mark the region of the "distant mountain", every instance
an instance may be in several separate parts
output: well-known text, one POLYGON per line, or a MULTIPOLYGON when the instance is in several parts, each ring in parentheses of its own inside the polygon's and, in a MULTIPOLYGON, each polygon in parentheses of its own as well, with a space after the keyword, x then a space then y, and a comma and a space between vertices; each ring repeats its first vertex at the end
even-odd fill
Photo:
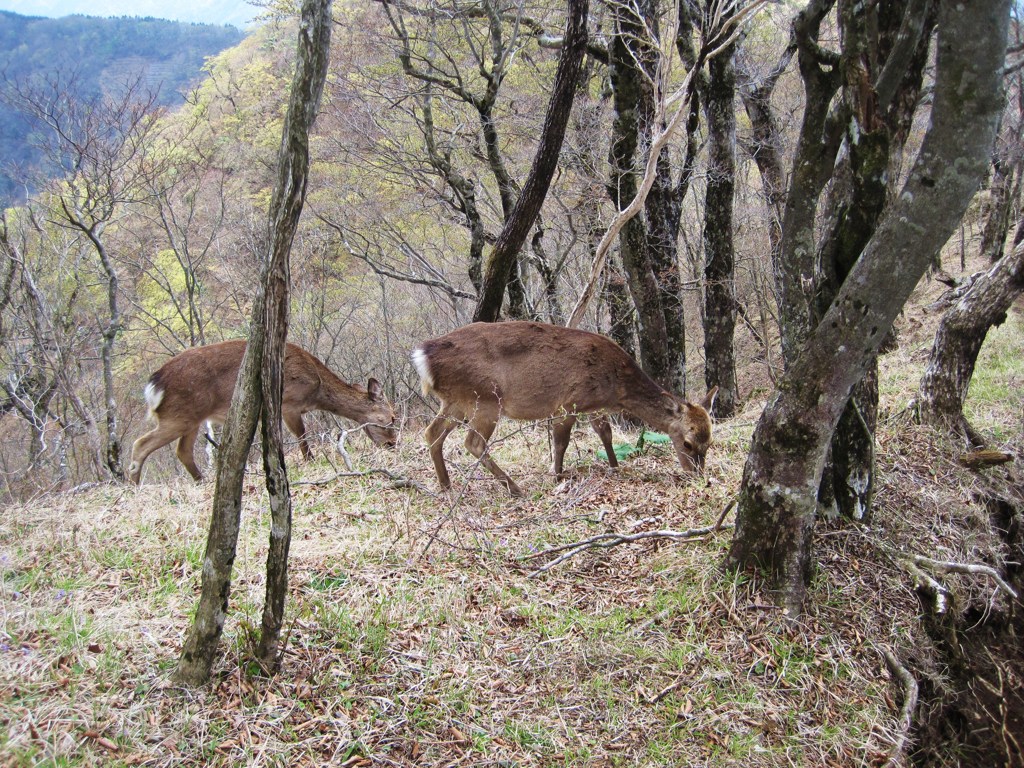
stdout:
POLYGON ((61 17, 71 15, 86 15, 96 17, 130 16, 159 18, 185 22, 221 25, 228 24, 242 28, 250 22, 260 10, 246 0, 190 0, 178 3, 169 3, 164 0, 0 0, 0 9, 14 12, 26 16, 61 17))
MULTIPOLYGON (((32 17, 0 11, 0 74, 9 82, 28 82, 35 78, 57 75, 66 80, 73 72, 83 101, 99 95, 107 85, 123 83, 129 78, 142 74, 148 88, 159 93, 159 104, 171 106, 181 103, 184 90, 199 78, 206 58, 239 43, 245 35, 235 26, 186 23, 139 17, 104 18, 71 16, 55 19, 32 17)), ((0 100, 0 206, 19 201, 24 192, 24 181, 14 169, 36 165, 38 159, 26 139, 33 127, 25 117, 0 100)))

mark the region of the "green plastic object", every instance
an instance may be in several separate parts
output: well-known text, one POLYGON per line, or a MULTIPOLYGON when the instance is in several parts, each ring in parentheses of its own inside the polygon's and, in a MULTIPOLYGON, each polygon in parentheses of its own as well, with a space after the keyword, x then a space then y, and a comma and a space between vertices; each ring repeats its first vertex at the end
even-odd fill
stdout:
MULTIPOLYGON (((646 443, 653 444, 666 444, 670 442, 670 438, 666 435, 662 433, 643 431, 635 444, 627 443, 614 444, 613 448, 616 458, 621 461, 633 454, 641 452, 646 443)), ((600 449, 597 453, 598 457, 604 460, 608 459, 606 451, 600 449)))

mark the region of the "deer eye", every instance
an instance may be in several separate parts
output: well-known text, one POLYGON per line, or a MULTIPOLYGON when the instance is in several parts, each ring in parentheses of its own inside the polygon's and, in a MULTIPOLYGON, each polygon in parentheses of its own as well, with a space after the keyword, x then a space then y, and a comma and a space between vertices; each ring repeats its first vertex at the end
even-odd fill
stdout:
POLYGON ((694 452, 694 444, 688 439, 683 441, 683 445, 684 449, 688 452, 694 452))

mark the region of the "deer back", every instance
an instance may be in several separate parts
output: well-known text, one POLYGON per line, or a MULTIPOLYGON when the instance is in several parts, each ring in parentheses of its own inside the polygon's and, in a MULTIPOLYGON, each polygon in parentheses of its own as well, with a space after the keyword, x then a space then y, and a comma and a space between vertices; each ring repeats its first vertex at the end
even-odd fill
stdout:
POLYGON ((436 394, 446 405, 454 403, 463 414, 471 414, 480 403, 498 404, 500 413, 514 419, 529 420, 543 419, 563 413, 588 413, 598 411, 626 411, 670 436, 682 466, 700 468, 711 440, 710 404, 717 388, 700 404, 691 403, 673 395, 653 381, 628 354, 609 338, 585 331, 526 321, 511 321, 499 323, 473 323, 445 335, 422 343, 413 350, 413 361, 421 376, 424 392, 436 394))
POLYGON ((660 400, 665 394, 620 347, 604 336, 580 330, 526 321, 511 321, 499 323, 475 323, 419 345, 413 353, 426 390, 434 392, 443 400, 471 404, 477 400, 498 401, 502 413, 514 419, 541 419, 563 412, 590 412, 602 409, 621 410, 633 399, 660 400))
POLYGON ((159 401, 152 411, 162 421, 171 418, 183 421, 201 422, 206 420, 223 421, 228 409, 246 344, 245 340, 231 340, 186 350, 173 357, 150 377, 148 389, 159 401))

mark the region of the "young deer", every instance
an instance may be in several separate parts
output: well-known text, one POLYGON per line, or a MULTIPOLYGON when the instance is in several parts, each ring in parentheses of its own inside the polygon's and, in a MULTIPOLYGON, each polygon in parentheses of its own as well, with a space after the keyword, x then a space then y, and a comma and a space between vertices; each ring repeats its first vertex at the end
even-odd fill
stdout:
POLYGON ((487 444, 501 415, 520 420, 553 419, 554 474, 561 475, 570 433, 580 413, 598 413, 590 422, 605 448, 611 467, 617 466, 606 412, 626 411, 670 436, 683 469, 701 471, 710 442, 712 426, 709 414, 718 387, 713 388, 699 405, 687 402, 662 389, 613 341, 595 333, 532 322, 474 323, 418 345, 412 352, 412 360, 421 377, 424 394, 433 393, 441 400, 441 408, 424 433, 441 487, 448 489, 451 483, 443 457, 443 442, 458 423, 469 423, 466 447, 515 497, 523 492, 487 453, 487 444))
MULTIPOLYGON (((195 439, 204 422, 223 423, 227 414, 246 344, 246 340, 232 340, 186 350, 172 358, 152 375, 143 392, 151 415, 157 422, 157 427, 134 442, 129 473, 132 481, 138 485, 143 465, 150 454, 177 439, 177 457, 196 481, 203 479, 193 456, 195 439)), ((298 439, 305 460, 311 457, 302 416, 306 412, 316 410, 328 411, 361 424, 375 444, 392 447, 397 441, 394 412, 382 393, 380 383, 371 378, 366 389, 343 382, 317 358, 298 346, 288 343, 285 355, 282 415, 285 425, 298 439)))

